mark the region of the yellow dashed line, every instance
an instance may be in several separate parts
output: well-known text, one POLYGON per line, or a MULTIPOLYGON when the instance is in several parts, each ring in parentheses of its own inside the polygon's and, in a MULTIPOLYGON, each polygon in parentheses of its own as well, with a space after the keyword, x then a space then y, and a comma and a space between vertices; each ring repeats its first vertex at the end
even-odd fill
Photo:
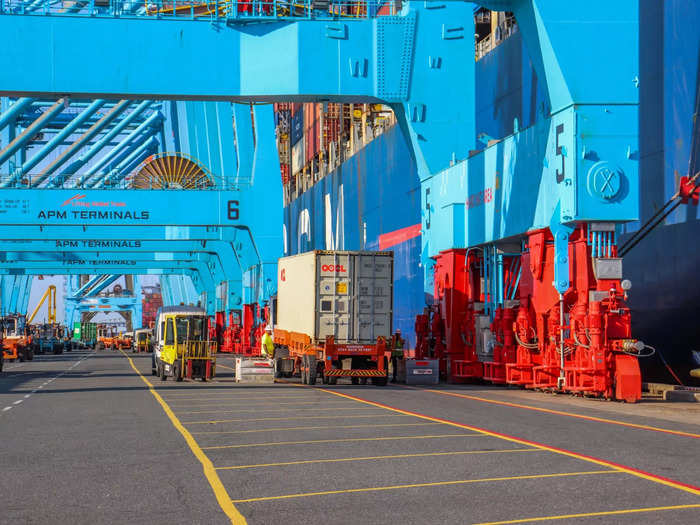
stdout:
POLYGON ((342 429, 361 428, 399 427, 437 425, 440 423, 436 423, 429 422, 427 423, 409 423, 387 424, 374 424, 352 425, 314 426, 291 427, 279 428, 267 428, 247 430, 225 431, 197 432, 192 432, 193 435, 222 434, 237 434, 261 432, 282 431, 307 430, 321 430, 325 429, 330 430, 342 429))
POLYGON ((621 474, 616 470, 604 470, 602 471, 589 471, 549 474, 529 475, 462 480, 424 483, 350 489, 294 494, 244 499, 233 500, 234 503, 245 503, 316 496, 366 492, 395 490, 417 488, 443 486, 505 481, 535 479, 541 479, 590 475, 611 474, 621 474))
POLYGON ((539 448, 562 455, 579 459, 590 463, 615 469, 640 478, 696 495, 700 495, 700 489, 684 483, 654 475, 634 468, 567 450, 488 430, 456 422, 412 412, 327 389, 316 388, 315 391, 323 391, 335 395, 394 412, 419 418, 430 421, 440 422, 453 427, 479 432, 484 435, 498 438, 507 441, 539 448))
POLYGON ((335 439, 317 440, 295 441, 277 442, 259 443, 243 444, 225 445, 202 447, 203 450, 242 448, 252 447, 267 446, 293 445, 300 444, 313 444, 328 443, 351 442, 380 441, 405 440, 410 439, 431 439, 480 436, 483 434, 475 433, 469 434, 452 434, 430 435, 408 436, 381 437, 363 438, 353 438, 335 439))
POLYGON ((301 419, 305 420, 310 419, 343 419, 356 418, 387 417, 410 417, 405 415, 398 415, 388 416, 382 413, 376 413, 374 414, 354 415, 332 416, 301 416, 279 417, 255 418, 230 419, 222 420, 191 421, 183 422, 184 425, 204 424, 217 424, 233 422, 243 422, 266 421, 297 420, 301 419))
POLYGON ((496 400, 470 395, 431 389, 416 388, 415 390, 422 390, 437 394, 462 398, 487 403, 536 411, 546 413, 598 422, 623 426, 640 429, 665 433, 694 438, 700 438, 700 434, 693 433, 639 424, 610 419, 579 414, 550 409, 504 401, 496 400))
POLYGON ((471 451, 440 452, 426 453, 421 453, 393 455, 362 457, 329 459, 307 460, 273 463, 221 467, 217 467, 217 470, 231 470, 295 465, 324 463, 360 461, 367 461, 389 459, 398 459, 423 457, 446 456, 484 454, 506 453, 527 452, 541 452, 541 449, 529 448, 521 449, 485 450, 471 451))
POLYGON ((173 425, 180 433, 196 458, 200 461, 205 475, 213 491, 222 510, 230 520, 233 525, 246 525, 247 521, 234 505, 220 479, 212 463, 200 447, 186 428, 184 427, 165 401, 155 390, 152 383, 139 371, 130 357, 121 350, 120 351, 127 359, 131 367, 148 387, 150 392, 161 406, 173 425))
MULTIPOLYGON (((311 409, 298 409, 306 411, 349 410, 356 410, 365 409, 362 407, 344 408, 350 406, 350 403, 346 403, 339 405, 332 405, 315 402, 310 403, 288 403, 293 406, 279 409, 239 409, 235 408, 188 411, 177 412, 181 415, 189 414, 212 413, 221 413, 234 412, 238 413, 259 412, 278 412, 282 411, 293 410, 298 406, 319 405, 317 408, 311 409)), ((264 406, 273 406, 286 405, 286 403, 266 405, 264 406)))
POLYGON ((691 509, 700 508, 700 504, 689 504, 685 505, 668 506, 618 510, 564 515, 559 515, 519 519, 502 521, 485 522, 475 525, 501 525, 556 520, 616 515, 662 511, 691 509))

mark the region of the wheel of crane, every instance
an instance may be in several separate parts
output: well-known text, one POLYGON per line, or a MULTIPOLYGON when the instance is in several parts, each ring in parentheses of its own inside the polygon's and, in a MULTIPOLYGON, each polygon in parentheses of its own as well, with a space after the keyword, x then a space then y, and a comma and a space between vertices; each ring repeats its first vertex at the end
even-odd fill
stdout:
POLYGON ((165 368, 162 363, 159 363, 159 373, 161 381, 167 381, 167 376, 165 370, 165 368))

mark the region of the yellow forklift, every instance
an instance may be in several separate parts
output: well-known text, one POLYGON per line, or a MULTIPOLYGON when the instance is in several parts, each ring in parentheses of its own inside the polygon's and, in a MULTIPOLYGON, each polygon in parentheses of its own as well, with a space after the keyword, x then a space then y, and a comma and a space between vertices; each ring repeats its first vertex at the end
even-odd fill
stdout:
POLYGON ((161 308, 157 320, 157 334, 154 352, 155 375, 159 376, 163 382, 169 377, 173 377, 177 381, 181 381, 185 378, 191 379, 200 378, 203 382, 215 376, 216 354, 216 342, 208 339, 208 317, 203 309, 197 307, 179 306, 161 308))

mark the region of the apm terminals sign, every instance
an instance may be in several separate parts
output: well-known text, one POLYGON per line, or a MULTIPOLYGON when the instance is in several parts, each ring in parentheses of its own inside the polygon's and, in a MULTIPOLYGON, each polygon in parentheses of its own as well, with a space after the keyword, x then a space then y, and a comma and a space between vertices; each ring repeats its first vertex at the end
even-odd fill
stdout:
POLYGON ((90 191, 62 190, 23 189, 19 190, 4 190, 0 196, 0 224, 16 225, 174 225, 195 226, 228 225, 239 223, 241 216, 240 195, 234 191, 156 190, 98 190, 90 191))

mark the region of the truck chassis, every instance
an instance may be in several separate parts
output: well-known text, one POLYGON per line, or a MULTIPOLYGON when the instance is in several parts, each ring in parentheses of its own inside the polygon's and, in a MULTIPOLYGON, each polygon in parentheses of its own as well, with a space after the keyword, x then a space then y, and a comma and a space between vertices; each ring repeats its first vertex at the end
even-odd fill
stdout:
POLYGON ((274 335, 274 343, 280 347, 274 351, 278 375, 300 376, 303 384, 314 385, 320 376, 323 384, 336 384, 339 377, 350 377, 353 384, 366 383, 369 379, 373 385, 384 386, 388 383, 388 360, 387 355, 388 347, 385 339, 380 336, 375 344, 337 344, 331 335, 323 342, 315 342, 306 334, 276 329, 274 335))

